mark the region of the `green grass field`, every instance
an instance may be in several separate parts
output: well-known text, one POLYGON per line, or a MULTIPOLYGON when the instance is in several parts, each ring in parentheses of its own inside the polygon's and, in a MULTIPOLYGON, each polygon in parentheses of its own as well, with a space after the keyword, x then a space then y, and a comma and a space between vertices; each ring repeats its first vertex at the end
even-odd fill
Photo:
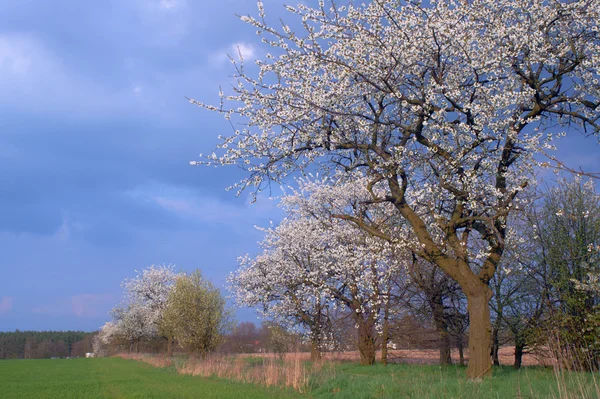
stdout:
POLYGON ((0 399, 17 398, 29 399, 56 398, 234 398, 238 399, 265 398, 288 398, 299 397, 294 392, 275 389, 268 389, 252 385, 214 379, 201 378, 177 374, 174 370, 155 368, 145 363, 117 358, 100 358, 96 359, 24 360, 0 360, 0 399))
POLYGON ((598 398, 597 376, 587 373, 571 374, 561 377, 555 376, 552 370, 539 368, 526 368, 518 372, 508 367, 494 369, 494 376, 481 383, 468 383, 464 377, 465 368, 455 367, 400 365, 366 367, 350 363, 344 363, 325 367, 311 376, 308 392, 302 395, 289 390, 269 389, 258 386, 223 380, 183 375, 178 374, 174 368, 156 368, 146 363, 116 358, 44 360, 20 360, 0 361, 0 398, 241 398, 245 399, 256 398, 449 398, 507 398, 598 398))

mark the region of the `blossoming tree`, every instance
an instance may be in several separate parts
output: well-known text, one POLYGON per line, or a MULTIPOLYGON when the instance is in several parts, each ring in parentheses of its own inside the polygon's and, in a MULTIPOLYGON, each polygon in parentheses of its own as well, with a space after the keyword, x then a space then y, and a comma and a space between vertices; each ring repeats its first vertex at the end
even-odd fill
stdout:
MULTIPOLYGON (((225 139, 219 151, 199 163, 234 164, 245 168, 249 175, 237 186, 264 189, 271 181, 279 181, 299 170, 342 171, 361 170, 369 180, 365 188, 372 193, 368 204, 390 203, 410 227, 413 251, 433 263, 458 282, 467 297, 470 322, 468 378, 477 380, 490 373, 490 290, 488 285, 503 254, 507 215, 520 203, 519 192, 527 187, 542 154, 549 153, 548 165, 556 166, 551 138, 573 128, 594 135, 600 130, 600 41, 597 22, 600 18, 600 2, 593 0, 560 1, 504 0, 470 0, 422 1, 374 0, 345 6, 319 0, 318 6, 287 7, 290 13, 298 17, 302 29, 271 25, 259 0, 259 16, 242 18, 257 29, 273 52, 257 63, 259 71, 239 66, 234 94, 224 94, 220 107, 194 102, 246 125, 225 139)), ((355 219, 356 225, 377 236, 386 235, 366 220, 355 219)))

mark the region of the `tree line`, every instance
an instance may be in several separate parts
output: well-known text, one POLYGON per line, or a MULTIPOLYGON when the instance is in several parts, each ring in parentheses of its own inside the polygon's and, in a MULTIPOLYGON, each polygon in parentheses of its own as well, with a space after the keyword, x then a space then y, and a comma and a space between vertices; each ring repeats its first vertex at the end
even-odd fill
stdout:
POLYGON ((0 359, 37 359, 55 357, 83 357, 88 352, 92 352, 92 342, 96 332, 70 331, 21 331, 17 330, 13 332, 0 332, 0 359))

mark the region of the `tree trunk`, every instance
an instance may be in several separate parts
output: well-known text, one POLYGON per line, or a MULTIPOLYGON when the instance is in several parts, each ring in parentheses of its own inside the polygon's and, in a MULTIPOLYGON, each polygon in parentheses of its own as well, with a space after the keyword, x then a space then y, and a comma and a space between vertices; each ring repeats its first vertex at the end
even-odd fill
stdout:
POLYGON ((440 333, 439 356, 440 354, 440 365, 452 365, 451 352, 451 346, 448 334, 446 333, 440 333))
POLYGON ((173 342, 173 338, 172 336, 168 336, 167 339, 167 355, 168 357, 172 357, 172 350, 173 342))
POLYGON ((320 361, 322 357, 321 354, 319 347, 318 339, 314 338, 311 343, 311 360, 312 362, 316 362, 320 361))
POLYGON ((465 364, 464 353, 464 349, 463 338, 461 337, 459 337, 457 343, 459 354, 459 364, 462 366, 466 365, 465 364))
POLYGON ((140 345, 139 346, 140 342, 140 339, 137 339, 135 342, 135 352, 138 353, 139 353, 140 345))
POLYGON ((490 288, 485 284, 481 282, 476 286, 464 291, 467 297, 469 318, 470 322, 469 331, 469 340, 468 344, 469 352, 469 360, 467 372, 467 378, 470 380, 480 380, 490 374, 492 368, 490 352, 491 352, 491 332, 490 309, 489 302, 492 294, 490 288))
POLYGON ((513 365, 515 369, 520 369, 522 364, 522 359, 524 347, 517 341, 515 345, 514 360, 514 365, 513 365))
POLYGON ((523 337, 520 333, 518 329, 515 328, 513 331, 515 342, 514 362, 513 367, 516 369, 520 369, 522 364, 522 357, 524 352, 525 346, 525 341, 523 337))
MULTIPOLYGON (((494 363, 494 366, 500 366, 500 358, 498 357, 498 353, 500 350, 500 341, 499 337, 500 331, 500 326, 502 323, 502 312, 503 308, 499 303, 498 310, 496 315, 496 319, 494 322, 494 327, 492 330, 492 359, 494 363)), ((496 293, 496 295, 500 295, 500 293, 496 293)))
POLYGON ((444 310, 443 299, 440 295, 439 298, 432 298, 431 304, 437 333, 439 337, 438 346, 439 350, 440 365, 448 365, 452 364, 451 355, 451 343, 450 336, 445 318, 444 317, 444 310))
POLYGON ((498 338, 499 332, 497 324, 499 323, 494 323, 496 324, 493 330, 492 335, 492 347, 491 354, 494 366, 498 366, 500 365, 499 358, 499 336, 498 338))
POLYGON ((381 361, 384 366, 387 366, 388 351, 389 331, 389 299, 385 305, 383 325, 382 336, 382 342, 381 361))
POLYGON ((362 365, 373 365, 375 362, 376 351, 375 350, 375 336, 374 321, 372 317, 360 315, 357 315, 356 320, 358 327, 358 338, 357 345, 360 353, 361 361, 360 361, 362 365))

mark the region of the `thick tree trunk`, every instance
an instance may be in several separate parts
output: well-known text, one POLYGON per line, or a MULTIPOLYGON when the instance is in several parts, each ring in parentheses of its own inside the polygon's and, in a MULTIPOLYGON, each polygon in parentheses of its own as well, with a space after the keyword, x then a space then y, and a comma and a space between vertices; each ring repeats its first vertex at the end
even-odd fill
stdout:
POLYGON ((311 360, 312 362, 316 362, 320 361, 322 357, 321 354, 319 347, 319 343, 317 339, 313 339, 311 343, 311 360))
POLYGON ((168 357, 172 357, 172 350, 173 342, 173 338, 174 337, 170 336, 168 337, 167 338, 167 355, 168 357))
POLYGON ((357 344, 360 354, 361 360, 361 364, 366 365, 373 365, 375 362, 376 351, 375 350, 375 334, 374 321, 372 317, 358 315, 356 319, 358 326, 358 337, 357 344))
POLYGON ((135 352, 138 353, 139 353, 139 347, 140 349, 139 343, 140 345, 140 339, 137 339, 135 342, 135 352))
POLYGON ((490 288, 485 284, 480 282, 477 286, 465 291, 467 297, 469 318, 470 322, 469 329, 469 340, 468 344, 469 352, 469 360, 467 372, 467 378, 470 380, 480 380, 490 374, 492 369, 491 358, 491 326, 489 301, 492 294, 490 288))

